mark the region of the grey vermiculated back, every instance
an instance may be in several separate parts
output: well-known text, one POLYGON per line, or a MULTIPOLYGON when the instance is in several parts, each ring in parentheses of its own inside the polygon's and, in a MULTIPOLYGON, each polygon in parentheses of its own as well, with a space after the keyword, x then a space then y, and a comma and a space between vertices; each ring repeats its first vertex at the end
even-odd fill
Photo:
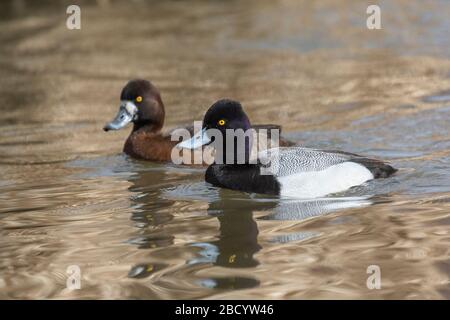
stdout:
POLYGON ((273 174, 279 177, 291 175, 296 173, 305 172, 318 171, 323 170, 331 166, 350 160, 350 156, 345 154, 331 153, 315 149, 301 148, 280 148, 276 149, 271 149, 267 150, 267 153, 261 152, 260 154, 260 158, 263 163, 267 164, 265 167, 269 166, 274 169, 273 174))
POLYGON ((295 147, 297 148, 287 147, 285 148, 275 148, 260 152, 259 157, 260 161, 264 164, 262 168, 265 174, 272 174, 278 177, 286 176, 297 173, 304 172, 320 171, 326 169, 331 166, 346 162, 353 162, 361 165, 367 168, 373 175, 374 179, 389 177, 398 170, 379 160, 365 157, 355 154, 347 152, 332 150, 323 150, 295 147))
POLYGON ((260 152, 259 157, 265 168, 271 167, 272 174, 278 177, 286 176, 302 172, 320 171, 334 165, 349 161, 354 157, 358 157, 359 156, 343 153, 329 152, 315 149, 303 148, 276 148, 267 150, 267 152, 260 152))

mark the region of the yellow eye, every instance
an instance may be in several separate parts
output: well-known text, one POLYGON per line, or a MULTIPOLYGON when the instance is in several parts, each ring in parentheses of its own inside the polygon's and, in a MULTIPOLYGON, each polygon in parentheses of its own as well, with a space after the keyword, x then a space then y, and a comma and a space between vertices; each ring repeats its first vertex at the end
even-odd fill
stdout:
POLYGON ((225 124, 225 120, 223 119, 222 119, 218 121, 218 125, 223 126, 225 124))
POLYGON ((142 102, 143 98, 141 96, 137 96, 139 97, 136 97, 136 101, 138 102, 142 102))

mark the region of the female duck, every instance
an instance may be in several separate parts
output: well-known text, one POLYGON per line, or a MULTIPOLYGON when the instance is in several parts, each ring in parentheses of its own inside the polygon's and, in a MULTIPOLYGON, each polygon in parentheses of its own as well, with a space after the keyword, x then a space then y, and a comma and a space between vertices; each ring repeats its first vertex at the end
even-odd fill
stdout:
POLYGON ((238 102, 230 100, 219 100, 211 106, 205 115, 203 122, 203 129, 196 136, 179 144, 179 148, 186 148, 190 149, 211 143, 212 139, 212 131, 216 136, 218 132, 222 135, 221 139, 214 138, 214 147, 223 152, 216 152, 215 162, 209 166, 206 172, 205 180, 215 186, 243 191, 300 198, 313 198, 344 191, 354 186, 360 185, 369 180, 388 177, 396 171, 393 167, 378 160, 371 159, 354 154, 337 151, 326 151, 296 147, 271 149, 259 153, 257 161, 250 158, 249 152, 252 142, 251 138, 246 139, 245 143, 237 144, 231 142, 229 133, 241 129, 245 131, 251 128, 249 119, 238 102))
MULTIPOLYGON (((165 109, 159 91, 153 84, 146 80, 136 79, 128 82, 121 92, 119 111, 114 120, 104 126, 105 131, 122 129, 128 124, 132 122, 133 126, 132 132, 126 140, 123 151, 130 156, 135 158, 156 161, 170 161, 172 149, 177 145, 178 141, 171 141, 170 132, 164 133, 161 131, 163 127, 165 115, 165 109)), ((276 125, 260 125, 255 127, 255 130, 271 128, 276 128, 281 129, 281 127, 276 125)), ((293 145, 289 141, 282 139, 280 145, 293 145)), ((193 133, 193 126, 184 128, 193 133)))

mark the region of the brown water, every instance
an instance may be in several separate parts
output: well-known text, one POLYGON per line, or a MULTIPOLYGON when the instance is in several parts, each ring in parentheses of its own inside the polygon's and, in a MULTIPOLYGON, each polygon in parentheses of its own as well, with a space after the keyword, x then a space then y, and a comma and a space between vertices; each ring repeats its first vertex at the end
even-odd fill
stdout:
POLYGON ((367 30, 364 1, 252 1, 136 1, 128 3, 116 1, 82 2, 82 30, 70 31, 65 28, 67 2, 1 1, 0 13, 0 298, 263 298, 274 299, 311 298, 450 298, 450 37, 450 4, 446 1, 381 1, 383 30, 367 30), (389 160, 400 170, 394 178, 372 182, 337 197, 306 201, 283 200, 213 188, 203 182, 203 170, 133 160, 120 152, 129 130, 104 134, 101 128, 117 112, 119 92, 128 79, 139 77, 150 79, 162 92, 167 111, 166 125, 173 126, 201 119, 206 108, 221 96, 241 100, 253 123, 282 123, 287 136, 304 146, 341 149, 389 160), (81 270, 81 290, 66 289, 67 266, 78 265, 81 270), (368 265, 378 265, 381 270, 381 290, 369 290, 366 285, 368 265))

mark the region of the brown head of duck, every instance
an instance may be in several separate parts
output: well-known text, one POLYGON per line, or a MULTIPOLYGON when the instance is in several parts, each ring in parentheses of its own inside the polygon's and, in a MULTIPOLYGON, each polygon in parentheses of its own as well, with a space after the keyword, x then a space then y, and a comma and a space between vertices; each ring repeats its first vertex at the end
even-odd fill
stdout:
POLYGON ((128 82, 121 92, 119 110, 115 118, 104 126, 104 131, 117 130, 126 127, 129 123, 133 123, 133 129, 125 143, 123 151, 127 154, 135 158, 158 161, 168 161, 171 157, 171 151, 177 141, 171 141, 169 137, 162 135, 161 130, 164 124, 165 110, 159 90, 149 81, 140 79, 136 79, 128 82))

